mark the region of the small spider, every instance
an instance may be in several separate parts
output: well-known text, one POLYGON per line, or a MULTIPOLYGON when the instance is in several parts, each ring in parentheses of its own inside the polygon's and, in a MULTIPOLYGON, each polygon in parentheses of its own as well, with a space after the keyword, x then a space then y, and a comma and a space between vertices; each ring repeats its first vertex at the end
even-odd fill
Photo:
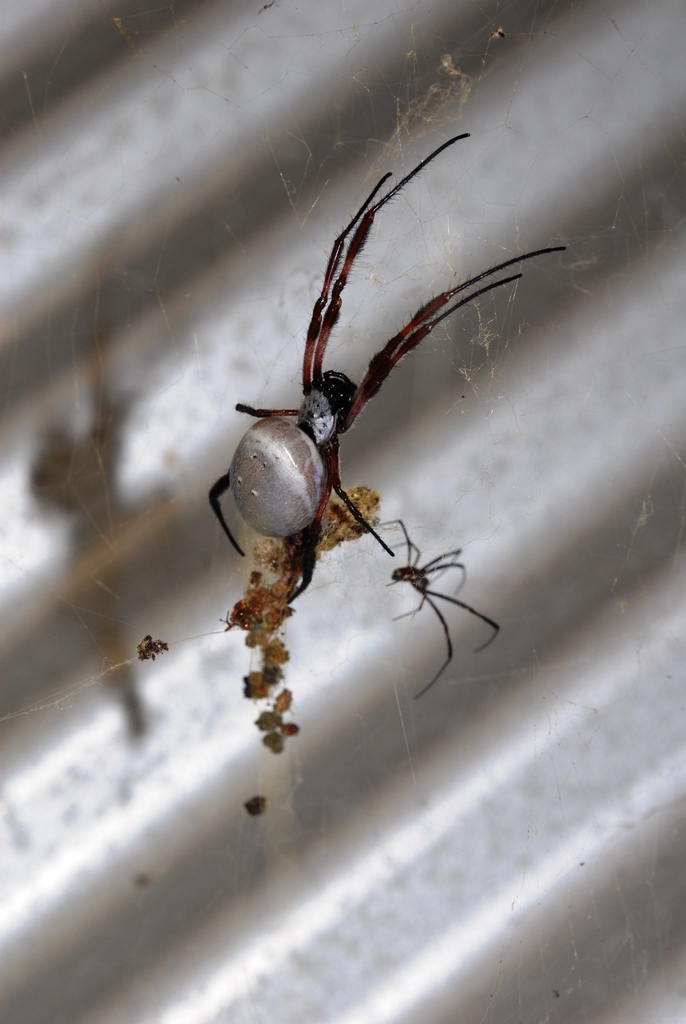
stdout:
POLYGON ((356 519, 390 555, 394 554, 354 504, 340 483, 339 435, 347 431, 399 361, 419 344, 446 317, 485 293, 522 277, 521 273, 499 279, 470 292, 446 309, 451 300, 472 288, 486 278, 536 256, 563 250, 564 246, 548 247, 509 259, 442 293, 423 305, 398 333, 373 357, 359 385, 337 370, 322 370, 328 341, 339 317, 344 287, 373 225, 376 214, 445 149, 470 136, 466 133, 444 142, 379 200, 373 201, 391 173, 384 175, 349 223, 334 241, 320 293, 315 303, 306 338, 302 376, 303 398, 298 409, 257 409, 239 402, 235 409, 259 419, 240 440, 228 472, 217 480, 209 492, 210 505, 226 535, 240 556, 244 554, 225 521, 219 498, 230 489, 242 518, 260 534, 272 537, 293 537, 300 534, 303 552, 301 579, 288 600, 292 601, 308 587, 313 575, 321 521, 333 489, 356 519))
POLYGON ((493 633, 485 643, 475 649, 475 653, 482 651, 493 642, 500 628, 498 624, 469 605, 455 597, 440 593, 429 589, 431 578, 452 568, 459 568, 463 574, 462 587, 466 576, 464 564, 456 560, 461 555, 461 548, 443 554, 433 559, 422 566, 417 566, 422 554, 411 540, 404 524, 400 519, 386 524, 386 526, 399 525, 403 530, 407 546, 408 566, 396 569, 392 574, 392 585, 397 582, 408 582, 421 596, 419 607, 396 618, 402 618, 420 611, 425 602, 431 606, 441 623, 446 638, 448 655, 445 662, 431 680, 415 697, 415 700, 426 693, 439 678, 452 660, 453 652, 452 644, 447 624, 444 617, 432 598, 443 599, 468 611, 489 625, 493 629, 493 633))

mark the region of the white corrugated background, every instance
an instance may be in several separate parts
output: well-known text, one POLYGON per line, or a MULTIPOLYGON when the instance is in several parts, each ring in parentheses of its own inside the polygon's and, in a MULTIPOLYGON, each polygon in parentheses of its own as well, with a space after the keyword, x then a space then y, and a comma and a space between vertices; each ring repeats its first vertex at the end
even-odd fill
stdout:
POLYGON ((459 1022, 679 1022, 686 1016, 686 828, 685 691, 686 354, 684 9, 682 2, 538 3, 179 3, 4 0, 0 14, 0 507, 0 1017, 4 1024, 126 1024, 459 1022), (251 653, 218 621, 240 595, 247 572, 214 523, 205 498, 247 425, 234 403, 297 404, 304 332, 333 238, 383 171, 402 175, 449 136, 465 130, 473 137, 446 152, 381 215, 349 288, 328 363, 358 378, 368 359, 426 297, 519 251, 566 242, 568 251, 526 264, 523 281, 465 310, 398 369, 343 443, 343 481, 380 490, 384 519, 402 517, 427 557, 461 546, 469 575, 462 596, 502 625, 496 643, 476 656, 487 627, 445 605, 456 653, 448 672, 420 702, 412 699, 444 659, 444 636, 430 610, 394 623, 410 596, 387 588, 393 563, 369 537, 325 557, 286 630, 299 735, 279 758, 262 749, 242 687, 251 653), (171 644, 155 664, 135 661, 135 645, 148 632, 171 644), (258 791, 269 798, 265 817, 249 819, 241 804, 258 791))

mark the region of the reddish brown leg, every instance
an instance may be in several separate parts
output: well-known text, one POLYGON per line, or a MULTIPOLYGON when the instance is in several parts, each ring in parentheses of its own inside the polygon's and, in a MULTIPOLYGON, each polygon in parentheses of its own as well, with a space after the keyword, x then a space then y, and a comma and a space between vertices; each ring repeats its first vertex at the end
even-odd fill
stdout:
POLYGON ((485 278, 514 265, 544 254, 565 250, 564 245, 537 250, 504 262, 437 296, 418 311, 405 327, 401 329, 371 361, 367 372, 359 385, 349 412, 340 433, 349 428, 366 404, 377 392, 395 365, 432 331, 434 327, 458 309, 490 291, 521 278, 520 273, 490 283, 461 299, 437 316, 433 316, 453 298, 474 286, 485 278))
POLYGON ((288 600, 289 604, 306 590, 312 579, 316 562, 316 551, 321 531, 321 523, 332 491, 331 462, 327 449, 322 449, 326 470, 326 481, 314 520, 302 531, 304 550, 302 565, 302 577, 300 583, 288 600))
POLYGON ((338 267, 346 238, 379 190, 390 176, 390 172, 381 178, 364 203, 350 222, 340 235, 335 239, 326 269, 324 281, 319 297, 316 302, 308 329, 305 348, 303 367, 303 388, 306 392, 311 388, 313 380, 314 353, 322 323, 322 314, 327 303, 330 287, 338 267))
POLYGON ((453 312, 481 295, 498 287, 516 280, 523 275, 519 274, 500 281, 494 282, 482 288, 459 302, 433 319, 428 319, 433 313, 447 302, 459 291, 469 286, 471 282, 441 294, 419 310, 408 324, 391 339, 384 348, 371 359, 368 370, 358 387, 346 420, 339 432, 347 431, 367 403, 379 390, 393 368, 443 320, 453 312))
POLYGON ((469 132, 450 139, 435 150, 407 175, 377 203, 370 207, 370 203, 390 174, 383 177, 342 234, 336 239, 326 272, 324 287, 315 307, 307 338, 303 372, 303 384, 306 391, 316 382, 321 379, 323 359, 330 334, 338 319, 341 303, 341 295, 351 268, 362 248, 374 221, 376 213, 442 152, 456 142, 469 137, 469 132), (322 313, 326 304, 329 289, 339 263, 345 239, 359 219, 360 221, 346 253, 340 275, 334 284, 330 302, 322 320, 322 313))
POLYGON ((357 522, 378 541, 385 550, 394 558, 395 554, 377 533, 349 497, 342 487, 340 480, 338 438, 334 439, 321 449, 327 472, 327 481, 315 517, 303 532, 304 550, 301 582, 289 600, 289 604, 307 589, 312 579, 316 562, 316 550, 321 531, 321 523, 333 489, 357 522))
POLYGON ((339 444, 337 437, 327 446, 333 451, 328 463, 331 486, 351 514, 360 525, 375 538, 380 545, 394 558, 395 553, 372 527, 349 497, 343 488, 340 481, 339 456, 339 444))

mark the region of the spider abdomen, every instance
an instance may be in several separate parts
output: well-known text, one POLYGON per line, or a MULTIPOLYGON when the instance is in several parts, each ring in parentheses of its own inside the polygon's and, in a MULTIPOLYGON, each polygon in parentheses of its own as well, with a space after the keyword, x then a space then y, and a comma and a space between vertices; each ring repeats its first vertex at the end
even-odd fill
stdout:
POLYGON ((322 458, 313 440, 300 428, 290 421, 280 417, 267 417, 258 420, 244 435, 235 452, 230 470, 230 488, 241 516, 251 527, 264 536, 281 537, 291 536, 305 528, 314 519, 324 490, 326 474, 322 458))

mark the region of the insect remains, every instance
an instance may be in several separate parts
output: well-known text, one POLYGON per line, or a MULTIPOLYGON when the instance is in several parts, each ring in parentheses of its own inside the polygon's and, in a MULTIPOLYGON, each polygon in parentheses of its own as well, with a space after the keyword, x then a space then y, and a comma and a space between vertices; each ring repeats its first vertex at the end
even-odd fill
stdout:
POLYGON ((480 285, 482 281, 537 256, 564 250, 564 246, 547 247, 509 259, 434 297, 422 306, 372 359, 359 385, 339 371, 322 369, 328 343, 339 318, 344 288, 372 227, 377 213, 442 152, 470 134, 464 133, 439 146, 381 198, 376 198, 391 174, 384 175, 333 244, 320 293, 316 299, 306 337, 302 373, 303 398, 297 409, 262 409, 239 403, 235 409, 258 419, 239 442, 228 472, 216 481, 209 492, 210 505, 228 539, 239 554, 244 554, 225 521, 220 499, 230 489, 242 519, 263 536, 280 537, 301 535, 302 561, 301 575, 288 599, 292 601, 306 590, 312 579, 323 516, 333 489, 357 522, 391 555, 395 555, 344 490, 340 481, 339 436, 349 430, 372 397, 376 395, 393 368, 447 317, 486 293, 521 278, 521 272, 480 285))
POLYGON ((416 614, 427 603, 431 606, 442 625, 447 645, 447 658, 439 670, 425 687, 415 695, 415 700, 425 694, 437 681, 448 666, 453 656, 453 649, 448 627, 445 618, 433 599, 445 600, 466 610, 490 626, 493 632, 486 642, 475 649, 475 653, 482 651, 492 643, 500 629, 497 623, 468 604, 452 596, 429 589, 432 579, 453 568, 461 569, 463 576, 460 588, 465 584, 466 572, 463 562, 458 561, 462 549, 453 550, 438 556, 422 566, 417 565, 422 555, 419 549, 411 540, 404 524, 400 519, 384 525, 388 526, 399 525, 403 531, 407 548, 408 565, 394 570, 390 586, 398 582, 407 582, 421 595, 421 602, 417 608, 398 617, 397 619, 416 614))

